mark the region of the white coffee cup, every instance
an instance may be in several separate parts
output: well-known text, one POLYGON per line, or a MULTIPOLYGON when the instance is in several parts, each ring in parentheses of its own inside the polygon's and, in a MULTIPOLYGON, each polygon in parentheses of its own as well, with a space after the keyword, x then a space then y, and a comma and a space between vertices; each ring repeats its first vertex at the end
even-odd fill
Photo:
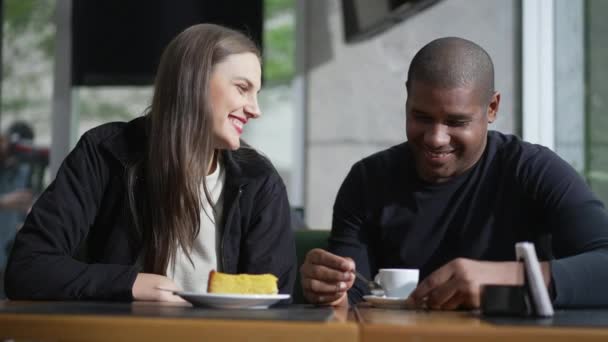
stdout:
POLYGON ((380 269, 374 280, 379 283, 383 288, 387 297, 407 298, 416 287, 418 283, 419 275, 419 269, 380 269))

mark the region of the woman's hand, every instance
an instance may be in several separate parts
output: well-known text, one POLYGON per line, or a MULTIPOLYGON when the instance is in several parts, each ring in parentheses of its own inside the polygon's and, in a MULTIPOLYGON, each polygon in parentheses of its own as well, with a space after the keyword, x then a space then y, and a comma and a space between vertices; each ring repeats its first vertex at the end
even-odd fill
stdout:
POLYGON ((159 288, 178 291, 180 290, 172 280, 164 276, 155 274, 143 273, 139 273, 137 276, 132 289, 132 293, 134 300, 143 301, 152 301, 175 302, 186 302, 181 298, 168 291, 159 290, 159 288))

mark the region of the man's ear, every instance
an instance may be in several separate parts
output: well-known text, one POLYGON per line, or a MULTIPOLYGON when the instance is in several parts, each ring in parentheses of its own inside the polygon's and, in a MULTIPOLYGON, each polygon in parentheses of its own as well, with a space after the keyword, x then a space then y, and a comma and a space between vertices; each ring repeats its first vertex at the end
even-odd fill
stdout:
POLYGON ((495 91, 492 96, 488 105, 487 109, 487 113, 488 123, 493 123, 496 119, 498 113, 500 102, 500 100, 501 96, 499 92, 495 91))

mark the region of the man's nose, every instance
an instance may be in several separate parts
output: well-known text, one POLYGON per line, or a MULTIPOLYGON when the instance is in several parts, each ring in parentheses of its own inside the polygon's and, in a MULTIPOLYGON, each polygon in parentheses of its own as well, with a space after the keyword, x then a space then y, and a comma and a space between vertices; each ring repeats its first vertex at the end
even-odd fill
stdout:
POLYGON ((425 134, 424 141, 427 146, 434 148, 439 148, 443 146, 448 145, 450 141, 450 138, 448 130, 446 126, 439 124, 435 124, 429 128, 425 134))

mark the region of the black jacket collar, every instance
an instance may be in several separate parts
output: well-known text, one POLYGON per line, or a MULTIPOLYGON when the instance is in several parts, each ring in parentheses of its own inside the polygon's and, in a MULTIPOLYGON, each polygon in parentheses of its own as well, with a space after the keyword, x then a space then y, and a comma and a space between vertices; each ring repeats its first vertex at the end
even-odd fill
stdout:
MULTIPOLYGON (((126 168, 136 163, 145 155, 148 138, 148 131, 149 117, 143 116, 124 124, 112 134, 111 134, 100 143, 109 152, 126 168)), ((242 141, 242 147, 235 151, 227 150, 222 151, 222 158, 226 171, 226 177, 225 186, 228 188, 239 188, 245 185, 254 178, 257 178, 268 174, 268 171, 273 168, 268 159, 261 155, 242 141), (260 160, 265 161, 260 164, 260 160)))

